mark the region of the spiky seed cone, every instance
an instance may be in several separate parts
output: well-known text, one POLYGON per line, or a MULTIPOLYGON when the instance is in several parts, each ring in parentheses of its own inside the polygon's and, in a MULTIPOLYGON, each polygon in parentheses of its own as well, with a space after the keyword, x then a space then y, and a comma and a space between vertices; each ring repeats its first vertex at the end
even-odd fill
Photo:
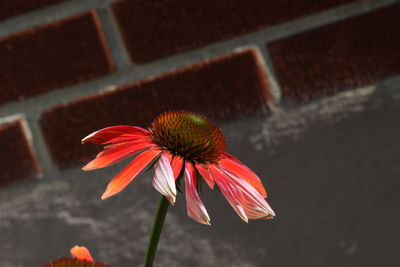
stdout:
POLYGON ((45 265, 42 267, 109 267, 109 266, 105 264, 101 264, 84 260, 70 259, 66 258, 64 259, 60 259, 51 263, 45 265))
POLYGON ((203 163, 212 162, 214 163, 218 161, 220 156, 225 150, 226 145, 225 140, 219 128, 206 118, 200 115, 191 112, 174 111, 163 113, 156 118, 151 125, 150 130, 153 141, 165 150, 169 151, 174 155, 178 155, 189 161, 203 163))

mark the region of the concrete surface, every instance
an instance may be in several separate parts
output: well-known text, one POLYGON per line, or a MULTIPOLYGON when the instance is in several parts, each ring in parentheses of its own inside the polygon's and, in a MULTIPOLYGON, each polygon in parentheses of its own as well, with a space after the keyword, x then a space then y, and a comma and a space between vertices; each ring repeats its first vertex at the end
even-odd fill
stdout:
MULTIPOLYGON (((210 215, 212 226, 203 226, 186 217, 183 195, 178 196, 176 206, 170 209, 162 236, 155 266, 250 266, 309 266, 400 266, 400 218, 398 206, 400 202, 400 84, 395 78, 376 87, 367 87, 315 101, 305 105, 276 109, 272 115, 239 121, 222 127, 228 141, 228 150, 257 172, 263 180, 269 193, 269 202, 277 214, 276 220, 268 221, 252 221, 248 224, 241 221, 218 191, 205 190, 203 198, 210 215)), ((140 177, 120 194, 106 201, 101 201, 100 196, 107 183, 125 163, 101 171, 85 172, 75 169, 64 172, 55 177, 20 184, 0 192, 0 267, 36 267, 60 256, 68 255, 69 248, 76 244, 88 246, 97 260, 115 267, 140 266, 147 243, 152 218, 159 195, 152 189, 150 175, 140 177)))

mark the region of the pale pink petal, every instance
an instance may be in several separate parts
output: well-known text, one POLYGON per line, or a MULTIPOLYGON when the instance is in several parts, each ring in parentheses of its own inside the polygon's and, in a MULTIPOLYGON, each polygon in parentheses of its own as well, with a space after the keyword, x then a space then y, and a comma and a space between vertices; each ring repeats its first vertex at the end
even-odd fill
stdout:
POLYGON ((106 190, 101 198, 105 199, 120 192, 144 169, 161 153, 158 147, 156 147, 145 151, 137 156, 134 160, 130 163, 115 177, 111 181, 108 185, 106 190))
POLYGON ((165 153, 161 153, 160 157, 158 161, 155 166, 155 171, 153 181, 152 183, 154 188, 167 198, 172 205, 175 203, 176 193, 177 195, 174 176, 170 161, 168 159, 165 153))
POLYGON ((213 189, 214 187, 214 180, 209 170, 203 165, 199 163, 197 163, 196 166, 196 168, 200 174, 204 179, 210 188, 213 189))
POLYGON ((256 189, 249 183, 245 180, 232 174, 221 167, 213 164, 209 164, 208 167, 216 183, 227 200, 233 208, 243 220, 247 222, 248 219, 271 219, 275 214, 271 207, 269 205, 256 189))
POLYGON ((90 162, 85 166, 82 169, 86 171, 101 168, 106 167, 121 161, 131 156, 132 156, 141 151, 155 146, 151 140, 135 140, 137 141, 132 141, 114 144, 109 145, 105 146, 103 151, 98 154, 95 159, 90 162))
POLYGON ((238 177, 239 177, 245 180, 249 183, 265 198, 267 197, 267 194, 264 187, 261 182, 260 178, 252 171, 238 160, 231 155, 227 153, 224 154, 227 156, 219 160, 218 164, 224 168, 227 171, 238 177))
POLYGON ((91 142, 97 144, 105 144, 109 143, 129 141, 134 140, 140 138, 144 138, 149 136, 149 131, 145 129, 139 127, 131 126, 121 125, 119 126, 115 126, 104 128, 93 133, 82 139, 81 143, 91 142))
POLYGON ((243 208, 237 199, 234 189, 230 186, 223 172, 217 168, 210 164, 209 169, 213 176, 215 181, 223 194, 229 203, 239 216, 246 222, 248 222, 248 219, 245 212, 243 208))
POLYGON ((246 214, 249 219, 272 219, 274 215, 270 214, 272 213, 274 214, 272 210, 269 206, 267 202, 266 207, 262 207, 266 204, 262 205, 261 206, 250 197, 244 191, 237 187, 231 185, 231 188, 236 188, 235 195, 235 197, 243 208, 246 214))
POLYGON ((229 172, 225 171, 221 168, 224 173, 226 178, 229 183, 230 187, 234 189, 234 193, 237 200, 243 208, 248 218, 252 219, 267 218, 267 219, 271 218, 276 215, 267 202, 253 186, 245 180, 238 177, 229 172))
POLYGON ((185 188, 186 198, 187 212, 189 217, 203 224, 210 225, 210 219, 208 215, 207 211, 204 205, 200 199, 196 187, 197 182, 194 169, 191 163, 185 163, 185 188))
POLYGON ((84 260, 92 262, 94 261, 89 251, 86 247, 82 246, 73 246, 75 247, 71 248, 70 252, 73 257, 79 260, 84 260))

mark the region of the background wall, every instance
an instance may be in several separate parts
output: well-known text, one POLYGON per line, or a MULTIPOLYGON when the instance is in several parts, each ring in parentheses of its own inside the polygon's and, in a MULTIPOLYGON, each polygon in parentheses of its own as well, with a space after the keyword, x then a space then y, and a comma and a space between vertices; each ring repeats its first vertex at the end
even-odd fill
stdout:
POLYGON ((398 226, 400 218, 397 211, 400 167, 399 147, 400 75, 400 1, 396 0, 213 1, 111 0, 50 0, 10 1, 0 0, 0 243, 0 266, 37 266, 57 257, 67 255, 71 245, 80 244, 90 247, 96 259, 115 266, 140 265, 147 242, 147 237, 158 196, 149 183, 151 177, 143 177, 112 199, 102 202, 99 197, 107 182, 124 164, 101 171, 85 173, 79 169, 99 151, 98 147, 80 144, 80 139, 98 128, 118 124, 131 124, 146 127, 156 115, 165 110, 187 110, 203 113, 221 125, 227 139, 229 151, 241 159, 259 174, 270 193, 269 202, 278 214, 275 220, 243 224, 218 193, 206 191, 203 197, 212 218, 213 227, 200 226, 186 217, 183 198, 178 199, 177 207, 170 210, 155 266, 328 266, 398 266, 400 237, 398 226))

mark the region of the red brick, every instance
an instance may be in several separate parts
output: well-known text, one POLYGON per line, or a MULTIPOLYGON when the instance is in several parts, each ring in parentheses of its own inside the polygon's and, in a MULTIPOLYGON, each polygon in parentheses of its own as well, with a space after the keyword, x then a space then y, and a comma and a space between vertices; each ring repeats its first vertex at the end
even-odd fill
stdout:
POLYGON ((6 18, 18 15, 35 9, 66 0, 12 0, 14 1, 6 0, 0 0, 0 20, 2 20, 6 18))
POLYGON ((115 90, 54 107, 44 112, 40 120, 40 124, 54 161, 62 168, 70 166, 76 162, 82 164, 93 156, 95 151, 91 145, 80 145, 80 140, 85 136, 94 131, 107 126, 122 124, 135 125, 147 127, 157 114, 167 110, 184 110, 202 113, 218 122, 231 120, 251 114, 259 114, 266 106, 266 100, 269 96, 267 83, 253 50, 246 50, 187 67, 153 78, 123 86, 115 90))
POLYGON ((101 76, 112 72, 114 68, 101 28, 99 20, 95 11, 91 11, 22 32, 0 39, 0 104, 16 100, 21 97, 27 97, 39 94, 44 92, 101 76))
POLYGON ((39 168, 32 149, 31 145, 28 140, 20 120, 16 120, 8 123, 0 124, 0 148, 1 146, 0 155, 0 187, 22 180, 38 176, 39 168))
POLYGON ((255 0, 213 0, 193 1, 171 0, 123 0, 113 4, 113 8, 132 61, 139 63, 143 63, 218 41, 230 38, 306 15, 341 4, 356 0, 281 0, 277 1, 255 0))
POLYGON ((400 3, 375 11, 290 37, 268 44, 268 48, 282 89, 284 98, 294 100, 298 102, 343 90, 376 82, 386 77, 400 73, 400 3))

